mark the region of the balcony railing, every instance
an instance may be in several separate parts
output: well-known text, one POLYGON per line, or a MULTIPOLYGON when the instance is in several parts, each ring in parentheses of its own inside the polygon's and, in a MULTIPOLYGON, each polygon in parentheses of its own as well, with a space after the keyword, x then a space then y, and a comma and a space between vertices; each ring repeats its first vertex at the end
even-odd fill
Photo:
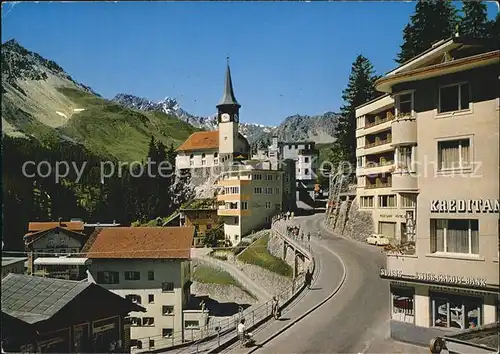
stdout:
POLYGON ((387 161, 379 162, 371 161, 367 161, 365 166, 363 166, 364 168, 381 167, 395 164, 393 160, 389 160, 387 161))
POLYGON ((388 188, 392 187, 392 181, 390 182, 382 183, 366 184, 365 188, 367 189, 384 188, 388 188))
POLYGON ((374 147, 391 143, 392 141, 392 139, 390 138, 388 138, 384 140, 379 140, 372 143, 369 143, 364 146, 365 149, 374 147))
POLYGON ((388 122, 394 119, 394 115, 392 113, 388 113, 385 118, 377 119, 376 119, 372 122, 366 123, 365 125, 365 129, 381 124, 388 122))

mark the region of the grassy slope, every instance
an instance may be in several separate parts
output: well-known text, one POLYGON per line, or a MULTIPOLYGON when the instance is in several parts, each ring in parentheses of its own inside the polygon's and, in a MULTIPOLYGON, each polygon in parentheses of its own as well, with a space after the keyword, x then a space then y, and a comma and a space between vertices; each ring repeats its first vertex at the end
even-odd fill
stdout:
POLYGON ((328 161, 329 160, 330 150, 333 146, 335 144, 331 143, 328 143, 324 144, 316 144, 316 147, 319 151, 319 164, 324 161, 328 161))
POLYGON ((239 288, 243 291, 250 296, 255 299, 255 296, 252 294, 227 272, 218 270, 207 266, 198 265, 195 269, 193 275, 193 279, 198 282, 208 284, 231 285, 235 286, 239 288))
POLYGON ((237 258, 242 262, 256 265, 286 277, 292 277, 293 271, 291 267, 285 262, 279 258, 272 255, 268 251, 267 247, 269 240, 269 233, 256 241, 241 253, 237 258))
POLYGON ((186 123, 175 118, 160 112, 145 112, 129 109, 86 92, 71 88, 60 88, 59 90, 85 111, 74 114, 66 126, 62 127, 60 132, 84 143, 90 150, 100 154, 107 153, 114 156, 122 161, 140 160, 145 158, 151 136, 168 146, 172 143, 177 148, 187 137, 197 129, 186 123))

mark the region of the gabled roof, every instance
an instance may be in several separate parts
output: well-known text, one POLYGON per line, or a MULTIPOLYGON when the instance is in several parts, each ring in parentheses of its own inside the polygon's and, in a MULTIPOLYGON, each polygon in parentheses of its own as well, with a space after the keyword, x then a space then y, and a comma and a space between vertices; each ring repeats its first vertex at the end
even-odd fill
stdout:
POLYGON ((219 146, 219 132, 217 131, 197 132, 193 133, 177 150, 178 151, 203 150, 218 150, 219 146))
POLYGON ((68 235, 74 237, 78 239, 86 238, 85 234, 78 232, 65 228, 57 226, 56 227, 39 231, 26 234, 24 237, 25 243, 27 245, 31 244, 36 241, 53 231, 59 230, 68 235))
MULTIPOLYGON (((177 148, 177 151, 194 151, 215 150, 219 150, 219 130, 211 131, 196 132, 191 135, 182 145, 177 148)), ((243 140, 248 144, 247 139, 240 133, 238 133, 238 137, 243 140)))
POLYGON ((59 226, 59 227, 70 230, 80 232, 84 232, 84 223, 81 221, 72 221, 66 222, 62 221, 60 222, 29 222, 28 229, 29 233, 31 233, 55 228, 59 226))
MULTIPOLYGON (((11 273, 2 279, 1 292, 2 290, 2 299, 1 304, 3 312, 11 316, 31 324, 46 320, 55 315, 85 290, 96 287, 102 289, 93 289, 100 294, 104 290, 119 301, 127 301, 119 296, 91 282, 83 282, 41 277, 16 274, 11 273)), ((132 309, 143 312, 144 308, 130 304, 132 309)))
POLYGON ((21 262, 25 262, 27 259, 27 257, 2 257, 2 267, 4 267, 17 263, 21 262))
POLYGON ((193 243, 195 227, 114 227, 108 228, 98 229, 90 238, 84 248, 87 252, 86 257, 90 259, 190 259, 190 250, 193 243))

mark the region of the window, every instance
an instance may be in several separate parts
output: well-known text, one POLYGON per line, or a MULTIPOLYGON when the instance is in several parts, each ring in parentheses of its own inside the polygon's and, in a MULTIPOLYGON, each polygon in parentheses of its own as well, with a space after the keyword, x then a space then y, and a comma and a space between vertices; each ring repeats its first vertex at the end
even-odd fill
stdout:
POLYGON ((308 175, 309 173, 309 169, 306 168, 304 173, 306 174, 304 175, 308 175))
POLYGON ((404 288, 391 287, 392 307, 391 315, 391 319, 393 320, 410 323, 414 323, 414 289, 404 288))
POLYGON ((469 254, 479 254, 479 221, 472 219, 430 219, 430 231, 431 251, 432 253, 439 252, 469 254))
POLYGON ((194 164, 194 156, 192 153, 190 156, 190 166, 193 166, 194 164))
POLYGON ((185 323, 185 328, 190 329, 198 329, 199 327, 199 321, 193 320, 186 320, 185 323))
POLYGON ((163 328, 162 331, 162 336, 166 338, 168 338, 172 337, 173 333, 173 329, 171 328, 163 328))
POLYGON ((359 168, 363 167, 363 161, 362 157, 357 157, 357 167, 359 168))
POLYGON ((162 292, 173 292, 174 290, 174 284, 170 282, 163 282, 162 285, 162 292))
POLYGON ((279 212, 281 209, 281 203, 276 203, 275 206, 275 210, 276 208, 279 212))
POLYGON ((413 93, 405 93, 407 94, 398 95, 397 98, 397 115, 411 115, 413 108, 413 102, 412 104, 413 98, 412 100, 413 93))
POLYGON ((255 187, 254 190, 254 194, 262 194, 262 187, 255 187))
POLYGON ((149 281, 154 280, 154 271, 148 271, 148 279, 149 281))
POLYGON ((298 149, 299 148, 297 144, 295 146, 294 144, 294 149, 298 149))
POLYGON ((124 272, 125 278, 125 280, 140 280, 140 272, 134 271, 126 271, 124 272))
POLYGON ((168 305, 163 305, 162 308, 162 313, 164 316, 169 315, 173 315, 174 313, 174 306, 168 305))
POLYGON ((265 205, 266 210, 267 209, 271 209, 271 207, 272 203, 268 201, 267 201, 265 205))
POLYGON ((149 346, 150 348, 154 348, 155 344, 155 340, 151 339, 149 341, 149 346))
POLYGON ((271 187, 266 187, 266 194, 273 194, 273 188, 271 187))
POLYGON ((439 88, 439 113, 442 113, 456 111, 469 109, 470 103, 470 88, 468 83, 460 83, 462 84, 457 84, 445 86, 439 88))
POLYGON ((101 272, 97 272, 97 283, 100 284, 118 284, 119 282, 119 272, 101 271, 101 272))
POLYGON ((416 196, 414 195, 401 195, 400 198, 400 207, 403 208, 414 208, 416 205, 416 196))
POLYGON ((254 174, 253 177, 253 179, 258 180, 262 180, 262 175, 260 174, 254 174))
POLYGON ((125 296, 126 299, 134 303, 141 304, 141 296, 133 294, 130 294, 125 296))
POLYGON ((396 195, 382 195, 380 196, 379 197, 379 207, 384 208, 392 208, 396 207, 396 195))
POLYGON ((141 325, 146 326, 154 326, 154 317, 144 317, 143 320, 143 324, 141 325))
POLYGON ((237 186, 235 187, 226 187, 225 189, 225 193, 228 194, 239 194, 239 187, 237 186))
POLYGON ((265 176, 265 180, 273 180, 273 175, 268 174, 266 175, 265 176))
POLYGON ((233 221, 234 225, 238 225, 239 223, 239 218, 236 216, 235 216, 233 221))
POLYGON ((50 238, 48 240, 47 246, 50 247, 54 247, 54 239, 50 238))
POLYGON ((275 193, 278 194, 280 194, 280 188, 278 187, 275 188, 275 193))
POLYGON ((77 253, 80 251, 76 248, 72 249, 71 248, 71 253, 77 253))
POLYGON ((397 147, 395 153, 395 158, 398 170, 411 171, 412 169, 412 147, 406 146, 400 146, 402 147, 397 147))
POLYGON ((378 233, 381 234, 390 239, 394 239, 395 238, 396 228, 396 223, 394 222, 379 222, 378 225, 378 233))
POLYGON ((360 198, 361 202, 361 208, 373 208, 374 206, 374 197, 372 196, 364 196, 360 198))
POLYGON ((131 326, 140 326, 141 324, 141 319, 136 317, 130 317, 130 322, 131 326))
POLYGON ((207 212, 206 215, 206 219, 211 219, 212 217, 212 216, 211 212, 207 212))
POLYGON ((248 202, 244 201, 242 201, 241 204, 241 209, 243 210, 247 210, 248 208, 248 202))
POLYGON ((363 137, 359 137, 356 139, 357 147, 358 148, 362 148, 365 144, 365 138, 363 137))
POLYGON ((148 297, 148 302, 150 303, 154 303, 154 294, 149 294, 148 297))
POLYGON ((471 297, 460 296, 451 294, 439 293, 430 293, 432 310, 431 326, 437 327, 465 329, 472 328, 482 325, 482 316, 481 312, 482 304, 480 299, 471 297))
POLYGON ((305 163, 309 163, 309 157, 305 157, 304 160, 305 163))
POLYGON ((275 180, 278 180, 276 181, 280 180, 280 175, 276 175, 275 178, 275 180))
POLYGON ((205 153, 202 153, 202 165, 206 165, 206 157, 205 153))
POLYGON ((219 163, 218 153, 216 151, 214 154, 214 165, 218 165, 219 163))
POLYGON ((470 166, 470 139, 461 139, 457 140, 442 141, 438 142, 438 167, 440 170, 445 169, 461 168, 465 168, 470 166))

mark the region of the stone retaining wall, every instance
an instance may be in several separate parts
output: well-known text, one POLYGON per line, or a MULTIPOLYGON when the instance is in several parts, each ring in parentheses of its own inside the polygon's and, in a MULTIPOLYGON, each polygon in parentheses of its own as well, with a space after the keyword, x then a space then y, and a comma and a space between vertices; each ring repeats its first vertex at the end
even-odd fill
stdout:
POLYGON ((335 228, 330 227, 335 234, 345 237, 364 242, 369 236, 374 233, 374 225, 371 213, 372 212, 360 210, 358 205, 357 198, 350 203, 346 201, 341 203, 340 211, 337 223, 335 228))

